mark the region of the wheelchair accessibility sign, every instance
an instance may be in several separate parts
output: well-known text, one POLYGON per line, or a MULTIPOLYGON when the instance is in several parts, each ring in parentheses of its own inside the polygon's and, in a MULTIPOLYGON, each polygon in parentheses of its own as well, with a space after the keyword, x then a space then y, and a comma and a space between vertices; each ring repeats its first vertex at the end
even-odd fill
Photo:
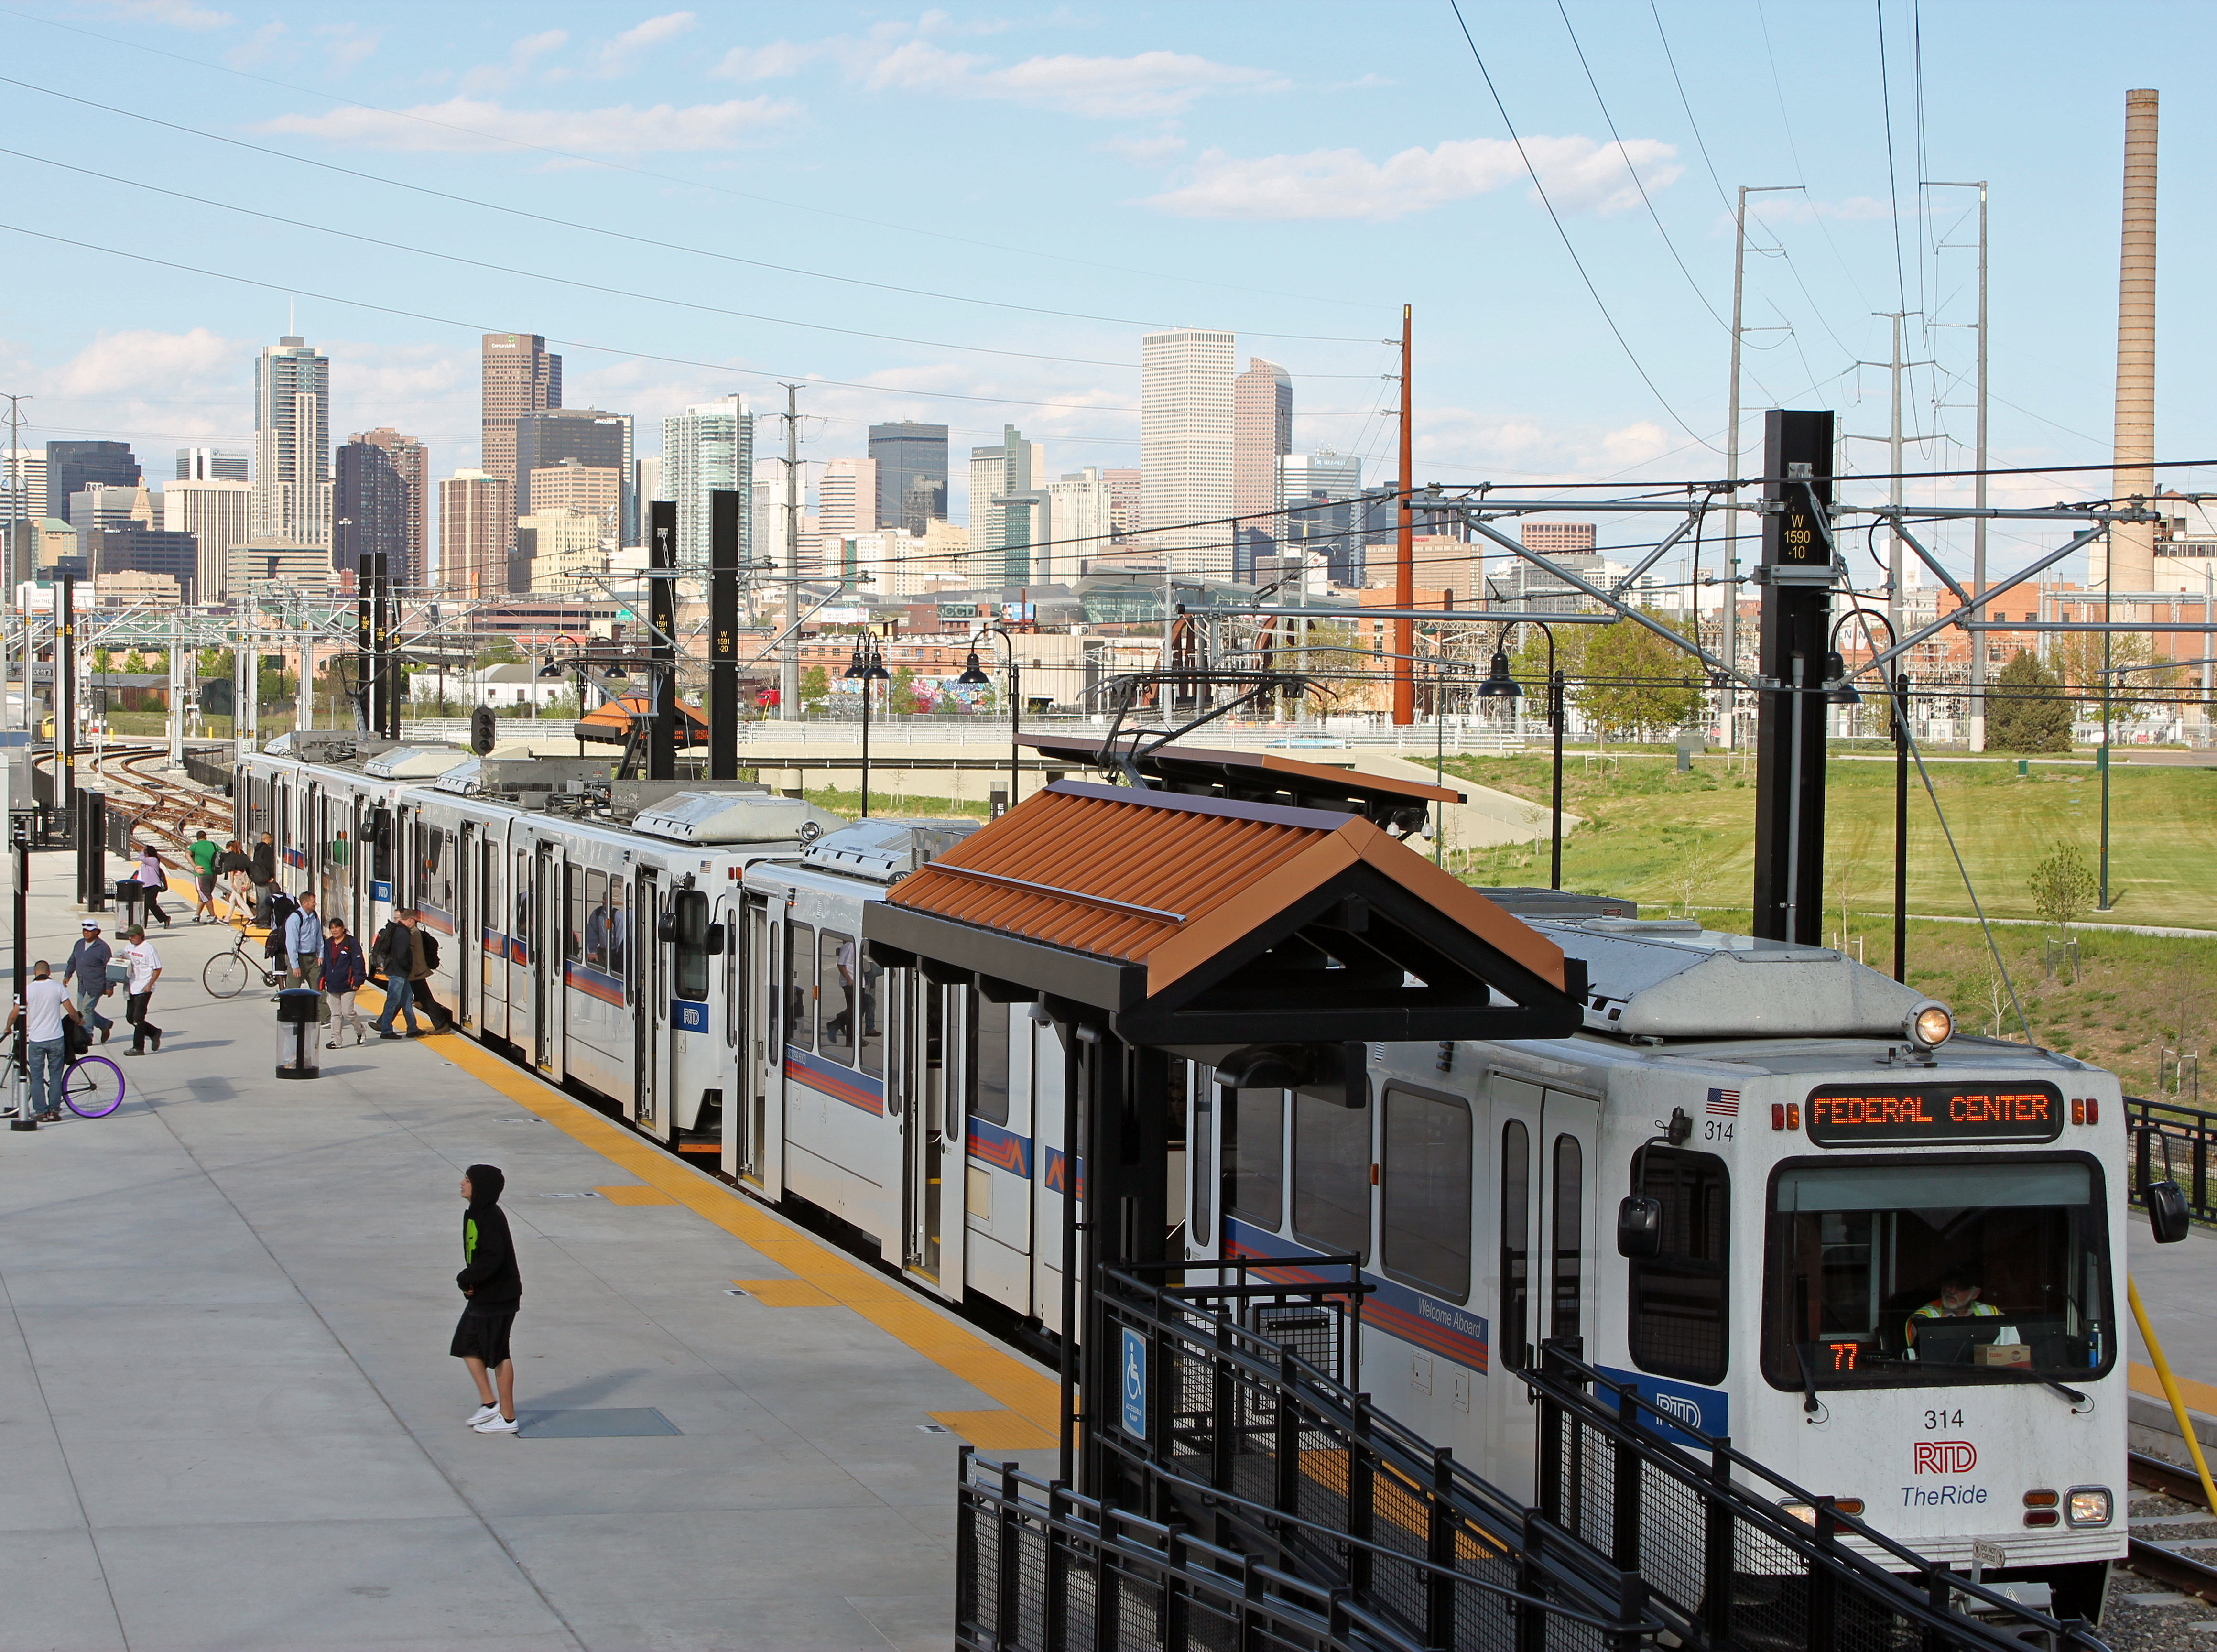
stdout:
POLYGON ((1121 1331, 1121 1414, 1120 1421, 1123 1431, 1134 1438, 1145 1439, 1147 1430, 1146 1342, 1139 1332, 1127 1328, 1121 1331))

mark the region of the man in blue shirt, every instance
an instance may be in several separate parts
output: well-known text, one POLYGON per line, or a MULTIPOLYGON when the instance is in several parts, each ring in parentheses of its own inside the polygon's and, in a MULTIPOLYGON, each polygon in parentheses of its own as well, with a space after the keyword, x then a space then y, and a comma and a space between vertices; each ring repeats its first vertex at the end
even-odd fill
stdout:
POLYGON ((292 974, 310 988, 319 987, 324 924, 316 910, 317 898, 312 890, 300 895, 296 909, 285 922, 283 944, 292 974))
POLYGON ((64 968, 63 983, 71 988, 80 1020, 90 1026, 98 1028, 103 1045, 112 1036, 113 1021, 98 1012, 97 1002, 112 991, 114 983, 108 977, 108 968, 113 958, 112 949, 102 937, 99 920, 89 917, 82 922, 80 940, 74 946, 64 968))

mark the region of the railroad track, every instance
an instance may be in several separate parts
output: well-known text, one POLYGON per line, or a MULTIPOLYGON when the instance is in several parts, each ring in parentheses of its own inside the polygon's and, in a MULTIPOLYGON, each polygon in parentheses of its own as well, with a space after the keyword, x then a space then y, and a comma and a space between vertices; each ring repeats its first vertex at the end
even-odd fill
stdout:
MULTIPOLYGON (((233 835, 233 818, 229 801, 207 791, 180 775, 155 772, 155 766, 167 761, 166 745, 108 746, 102 756, 99 788, 108 793, 111 806, 129 813, 134 832, 154 841, 157 856, 174 869, 189 875, 191 868, 184 851, 196 831, 206 830, 220 842, 233 835)), ((77 754, 76 774, 81 789, 90 777, 90 755, 82 750, 77 754)), ((50 767, 54 759, 50 752, 34 760, 50 767)))
MULTIPOLYGON (((2137 1538, 2128 1538, 2127 1565, 2143 1575, 2208 1601, 2217 1602, 2217 1569, 2174 1548, 2137 1538)), ((2192 1470, 2146 1453, 2128 1452, 2127 1476, 2130 1482, 2201 1507, 2207 1505, 2198 1476, 2192 1470)))

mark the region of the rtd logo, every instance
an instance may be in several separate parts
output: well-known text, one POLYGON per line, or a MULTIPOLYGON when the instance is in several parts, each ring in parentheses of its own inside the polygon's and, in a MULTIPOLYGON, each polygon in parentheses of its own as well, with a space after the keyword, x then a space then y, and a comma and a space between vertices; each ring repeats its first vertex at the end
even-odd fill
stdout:
POLYGON ((1974 1446, 1968 1441, 1917 1441, 1913 1447, 1914 1472, 1918 1474, 1961 1475, 1971 1473, 1976 1466, 1977 1455, 1974 1446))

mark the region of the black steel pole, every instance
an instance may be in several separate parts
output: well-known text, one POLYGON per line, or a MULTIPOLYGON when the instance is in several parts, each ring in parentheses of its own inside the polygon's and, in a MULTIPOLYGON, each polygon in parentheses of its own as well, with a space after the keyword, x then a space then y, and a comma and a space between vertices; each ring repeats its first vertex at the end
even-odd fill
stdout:
MULTIPOLYGON (((13 1050, 19 1080, 23 1083, 18 1114, 11 1127, 15 1130, 35 1130, 28 1082, 28 1019, 23 1010, 28 982, 28 900, 30 860, 29 843, 19 827, 11 829, 10 850, 15 885, 13 903, 13 937, 14 1004, 15 1010, 13 1050)), ((26 693, 28 689, 28 649, 27 645, 26 693)))
MULTIPOLYGON (((1562 886, 1563 745, 1565 715, 1565 675, 1559 669, 1550 669, 1550 713, 1553 728, 1553 852, 1551 888, 1559 891, 1562 886)), ((1553 645, 1550 638, 1550 654, 1552 661, 1553 645)))
POLYGON ((861 803, 860 817, 867 819, 868 816, 870 714, 873 684, 871 671, 877 663, 877 656, 874 647, 868 655, 864 656, 864 669, 859 682, 861 696, 861 803))
POLYGON ((1018 782, 1020 766, 1020 718, 1022 704, 1020 675, 1012 639, 1004 633, 1004 638, 1010 650, 1009 676, 1010 703, 1011 749, 1010 791, 1010 806, 1012 811, 1018 802, 1018 782))
POLYGON ((74 821, 76 799, 74 772, 75 658, 75 624, 72 576, 57 571, 57 609, 53 669, 57 683, 54 750, 59 774, 58 802, 74 821))
POLYGON ((675 780, 677 712, 675 601, 675 538, 677 513, 674 501, 652 501, 648 585, 652 702, 648 743, 648 779, 675 780))
POLYGON ((717 490, 711 492, 709 613, 708 774, 711 780, 737 780, 737 724, 739 718, 738 644, 739 496, 736 490, 717 490))
MULTIPOLYGON (((1893 711, 1896 751, 1895 774, 1895 829, 1893 978, 1905 983, 1908 782, 1908 750, 1909 680, 1906 673, 1896 672, 1894 678, 1893 711)), ((1984 645, 1974 639, 1973 647, 1984 645)))
POLYGON ((375 720, 373 700, 374 680, 374 615, 373 610, 374 568, 372 556, 366 552, 360 554, 357 564, 356 644, 355 676, 355 728, 364 733, 378 731, 380 725, 375 720))

